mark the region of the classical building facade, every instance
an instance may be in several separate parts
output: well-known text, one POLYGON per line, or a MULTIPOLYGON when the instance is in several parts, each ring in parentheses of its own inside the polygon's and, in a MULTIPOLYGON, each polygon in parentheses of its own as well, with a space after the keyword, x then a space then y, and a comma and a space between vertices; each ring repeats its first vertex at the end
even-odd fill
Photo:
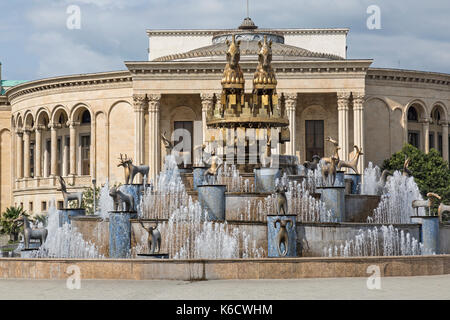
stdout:
POLYGON ((190 131, 191 146, 201 145, 206 139, 206 118, 208 110, 220 102, 221 82, 226 56, 226 43, 234 34, 241 42, 241 67, 244 73, 246 94, 251 95, 253 77, 258 61, 257 53, 258 43, 266 35, 273 43, 273 65, 278 81, 277 88, 283 111, 288 115, 291 140, 280 150, 286 154, 297 155, 302 163, 316 154, 322 156, 332 154, 332 146, 324 142, 327 135, 339 139, 341 159, 347 159, 355 144, 365 152, 359 163, 360 170, 370 161, 378 165, 408 142, 427 152, 432 148, 438 149, 445 160, 449 161, 449 139, 448 126, 450 106, 450 75, 416 71, 371 68, 372 60, 347 60, 347 29, 263 29, 255 27, 250 19, 246 19, 240 28, 229 30, 148 30, 149 44, 149 61, 125 61, 128 70, 122 71, 58 77, 21 83, 6 89, 0 97, 0 152, 1 210, 10 205, 21 205, 31 213, 45 212, 51 199, 61 200, 56 177, 61 174, 70 185, 69 190, 80 190, 91 185, 94 177, 99 185, 106 181, 123 183, 123 169, 116 166, 120 154, 126 154, 133 159, 135 164, 150 164, 150 178, 155 178, 161 168, 165 153, 160 137, 161 132, 169 136, 177 127, 190 131))

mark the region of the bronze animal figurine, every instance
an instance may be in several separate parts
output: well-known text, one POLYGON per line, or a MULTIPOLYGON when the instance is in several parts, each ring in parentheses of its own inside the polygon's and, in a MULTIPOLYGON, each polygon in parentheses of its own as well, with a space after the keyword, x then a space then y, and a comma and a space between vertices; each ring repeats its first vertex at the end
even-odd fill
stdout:
POLYGON ((120 154, 120 155, 118 167, 122 166, 124 168, 125 178, 125 184, 133 184, 133 181, 135 177, 138 173, 142 175, 143 178, 148 177, 149 171, 149 166, 145 165, 135 166, 132 159, 127 157, 126 153, 124 159, 122 154, 120 154))
POLYGON ((161 134, 161 138, 165 146, 166 152, 166 154, 171 154, 174 147, 173 143, 168 139, 166 137, 166 132, 163 133, 165 134, 161 134))
POLYGON ((131 212, 135 211, 135 208, 134 197, 130 194, 116 187, 112 187, 111 189, 110 187, 109 195, 113 198, 114 202, 114 209, 118 211, 122 211, 131 212), (125 203, 125 209, 123 208, 125 203))
POLYGON ((266 143, 265 152, 262 154, 261 155, 260 159, 262 167, 265 168, 271 167, 272 158, 271 143, 271 139, 268 139, 266 143))
POLYGON ((289 249, 289 243, 288 228, 292 228, 294 223, 290 220, 285 220, 277 219, 274 223, 274 227, 277 228, 277 223, 280 223, 280 229, 277 236, 277 249, 280 256, 283 257, 287 256, 289 249), (282 243, 284 245, 284 249, 285 250, 281 251, 281 247, 282 243))
POLYGON ((24 238, 24 245, 25 249, 29 249, 30 247, 30 240, 35 239, 40 241, 40 245, 42 246, 42 244, 46 241, 48 233, 48 230, 44 228, 32 228, 29 220, 27 216, 21 216, 13 221, 18 222, 22 221, 24 228, 23 232, 24 238))
POLYGON ((312 158, 312 161, 305 161, 303 165, 307 170, 311 170, 313 171, 317 169, 320 161, 321 160, 319 156, 318 155, 314 155, 312 158))
POLYGON ((139 220, 139 221, 141 225, 148 233, 148 245, 149 253, 152 254, 157 254, 160 252, 161 244, 161 235, 159 230, 157 230, 158 224, 157 222, 154 226, 146 227, 145 226, 141 220, 139 220))
POLYGON ((360 156, 365 154, 362 151, 362 149, 359 149, 355 144, 354 149, 355 151, 353 159, 349 161, 340 160, 337 166, 337 170, 341 170, 341 168, 349 168, 353 170, 356 174, 358 174, 358 170, 357 167, 359 159, 360 156))
POLYGON ((284 187, 278 186, 275 191, 276 197, 277 211, 277 215, 287 215, 288 213, 288 203, 286 195, 287 189, 287 187, 284 187))
MULTIPOLYGON (((334 151, 333 156, 338 159, 338 163, 340 159, 338 151, 341 149, 338 145, 338 142, 334 139, 332 137, 328 137, 327 136, 326 141, 332 143, 334 147, 334 151)), ((332 162, 331 157, 324 157, 322 159, 325 164, 328 164, 332 162)))
POLYGON ((337 166, 339 159, 332 155, 331 159, 331 163, 325 163, 322 167, 322 176, 323 186, 326 186, 328 179, 330 182, 330 187, 334 186, 337 170, 336 166, 337 166))
POLYGON ((67 192, 67 189, 65 181, 61 176, 58 176, 58 178, 63 196, 64 202, 64 208, 68 208, 68 202, 72 200, 77 200, 78 204, 78 208, 81 208, 82 202, 83 192, 75 192, 71 193, 67 192))
POLYGON ((436 199, 439 200, 441 200, 441 198, 438 194, 434 193, 427 193, 428 200, 414 200, 412 203, 412 208, 415 209, 416 213, 417 216, 418 214, 418 209, 421 208, 428 208, 428 215, 430 215, 431 211, 431 207, 433 207, 433 204, 436 199))
POLYGON ((412 173, 409 169, 409 166, 411 162, 411 159, 410 158, 406 158, 404 164, 402 172, 403 177, 404 176, 409 177, 413 174, 412 173))
POLYGON ((442 218, 445 212, 446 213, 450 213, 450 205, 446 205, 442 203, 441 203, 438 209, 438 211, 439 221, 442 222, 442 218))
POLYGON ((214 149, 211 153, 211 157, 208 162, 210 163, 210 167, 205 171, 204 175, 205 181, 210 181, 212 176, 212 182, 209 183, 216 183, 217 179, 218 170, 223 164, 218 156, 216 156, 214 149))

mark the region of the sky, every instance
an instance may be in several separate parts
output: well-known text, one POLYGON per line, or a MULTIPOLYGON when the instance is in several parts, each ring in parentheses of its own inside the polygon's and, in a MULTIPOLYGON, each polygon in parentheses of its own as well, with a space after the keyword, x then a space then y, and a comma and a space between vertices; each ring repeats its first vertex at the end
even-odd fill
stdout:
MULTIPOLYGON (((126 70, 124 61, 147 60, 148 39, 146 29, 216 29, 237 27, 246 15, 246 0, 0 0, 0 61, 2 65, 2 78, 12 80, 31 80, 62 75, 122 70, 126 70), (80 28, 68 28, 66 23, 74 27, 73 12, 69 10, 74 5, 80 8, 80 28)), ((373 67, 407 69, 450 73, 450 1, 445 0, 250 0, 250 16, 260 28, 350 28, 348 39, 348 59, 374 59, 373 67), (368 29, 367 22, 374 12, 367 13, 368 7, 376 5, 380 10, 380 29, 368 29)))

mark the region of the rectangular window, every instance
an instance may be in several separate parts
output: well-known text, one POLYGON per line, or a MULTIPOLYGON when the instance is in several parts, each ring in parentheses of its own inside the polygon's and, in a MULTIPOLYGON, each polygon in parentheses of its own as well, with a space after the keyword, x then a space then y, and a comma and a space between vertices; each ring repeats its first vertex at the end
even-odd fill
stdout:
POLYGON ((61 138, 58 138, 57 141, 57 175, 62 175, 62 143, 61 138))
POLYGON ((443 139, 442 134, 439 134, 438 137, 438 150, 441 156, 443 155, 443 139))
POLYGON ((46 142, 46 155, 47 153, 46 161, 47 173, 46 177, 50 176, 51 172, 51 141, 49 138, 46 142))
POLYGON ((90 146, 91 142, 90 139, 90 135, 84 135, 82 136, 81 137, 81 158, 82 164, 81 162, 82 170, 82 175, 89 175, 90 173, 90 146))
POLYGON ((57 209, 63 209, 64 203, 63 201, 58 201, 57 204, 57 209))
POLYGON ((435 136, 433 132, 429 133, 429 148, 430 150, 434 148, 435 150, 435 136))
POLYGON ((41 211, 43 211, 43 212, 47 211, 47 203, 46 201, 42 201, 41 204, 41 211))
POLYGON ((33 202, 29 202, 29 212, 30 214, 33 213, 33 202))
POLYGON ((35 143, 36 142, 32 141, 30 143, 30 160, 29 158, 30 164, 30 176, 33 177, 35 176, 34 170, 35 170, 34 166, 35 154, 35 143))
POLYGON ((183 159, 182 160, 185 166, 188 166, 192 164, 193 144, 193 137, 194 139, 193 130, 193 121, 174 121, 174 131, 178 129, 184 129, 175 134, 176 141, 174 141, 175 147, 181 143, 182 150, 179 145, 177 149, 183 152, 188 152, 188 156, 183 159))
POLYGON ((305 129, 306 133, 305 137, 306 153, 306 160, 311 161, 314 155, 318 155, 320 158, 324 157, 324 120, 305 120, 305 129))
POLYGON ((408 133, 408 143, 417 148, 420 149, 420 136, 418 132, 410 131, 408 133))

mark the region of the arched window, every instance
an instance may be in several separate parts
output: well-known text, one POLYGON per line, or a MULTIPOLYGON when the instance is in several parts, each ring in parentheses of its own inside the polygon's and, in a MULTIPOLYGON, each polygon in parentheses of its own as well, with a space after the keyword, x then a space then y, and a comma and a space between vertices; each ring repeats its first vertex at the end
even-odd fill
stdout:
POLYGON ((81 124, 90 124, 91 122, 91 116, 89 111, 87 110, 83 112, 81 119, 81 124))
POLYGON ((418 113, 415 107, 413 107, 413 106, 409 108, 407 118, 408 116, 408 121, 418 121, 418 113))
POLYGON ((431 116, 431 117, 434 121, 436 123, 441 120, 441 114, 439 110, 439 109, 436 108, 433 112, 431 116))

